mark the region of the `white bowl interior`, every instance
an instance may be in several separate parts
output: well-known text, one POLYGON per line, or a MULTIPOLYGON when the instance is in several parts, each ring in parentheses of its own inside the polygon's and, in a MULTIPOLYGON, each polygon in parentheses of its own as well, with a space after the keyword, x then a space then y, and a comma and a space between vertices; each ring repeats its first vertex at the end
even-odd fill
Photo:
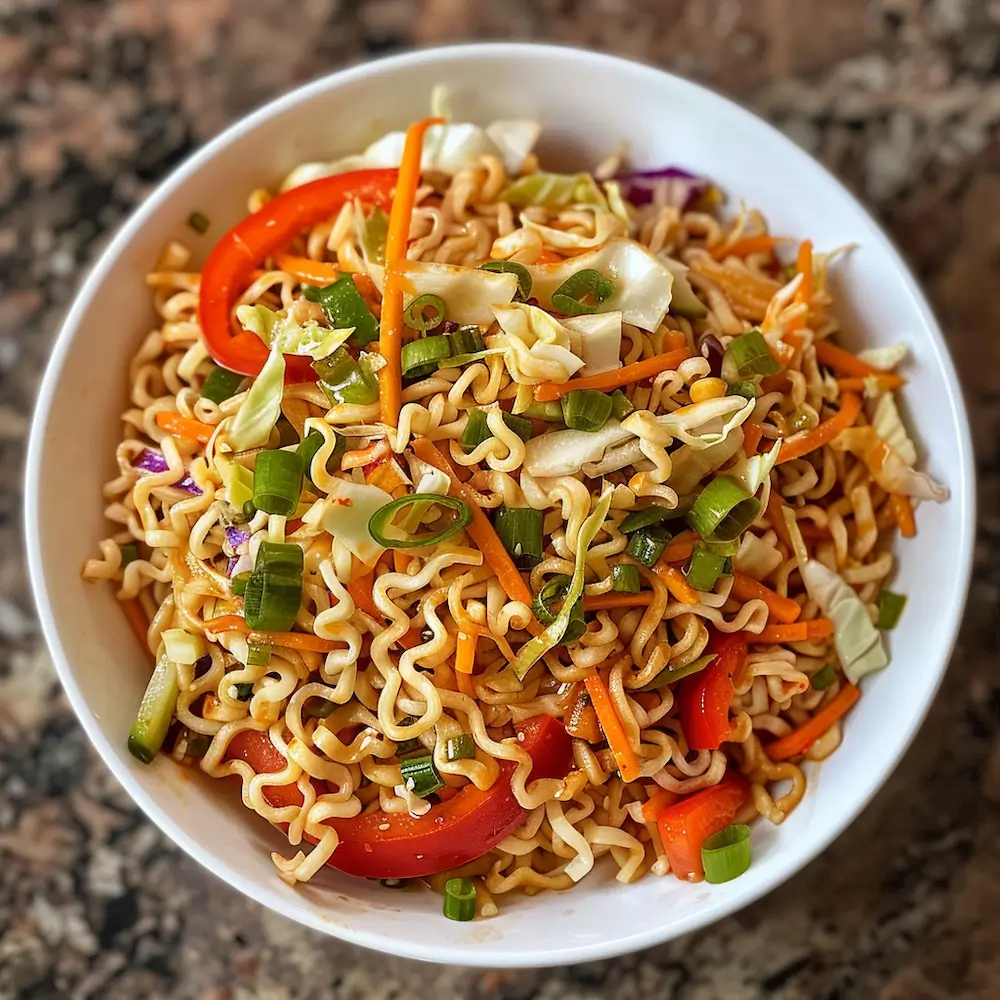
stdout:
POLYGON ((744 905, 785 879, 825 847, 879 787, 916 731, 946 665, 961 613, 970 566, 972 511, 970 443, 955 375, 932 316, 894 250, 850 195, 808 156, 748 113, 708 91, 652 69, 589 52, 524 45, 488 45, 415 53, 331 76, 276 102, 226 132, 180 169, 149 198, 99 261, 65 325, 44 383, 30 451, 27 504, 31 570, 43 624, 66 690, 99 752, 141 807, 193 857, 239 890, 295 920, 355 942, 410 957, 485 966, 559 964, 621 953, 690 931, 744 905), (106 532, 99 489, 111 475, 125 397, 127 360, 154 320, 143 278, 168 238, 194 243, 199 257, 242 214, 251 188, 273 184, 295 163, 352 152, 387 130, 427 114, 430 89, 442 81, 453 87, 457 117, 484 122, 496 117, 537 116, 545 123, 543 162, 577 170, 595 163, 625 140, 637 165, 678 164, 709 175, 733 197, 765 210, 776 233, 811 237, 818 248, 859 245, 835 270, 849 342, 877 345, 904 340, 913 352, 904 394, 928 470, 952 488, 951 503, 920 507, 918 538, 900 547, 896 588, 910 596, 901 625, 891 638, 893 666, 864 682, 864 697, 849 718, 843 747, 811 774, 807 799, 780 829, 761 821, 754 829, 754 864, 734 883, 713 887, 650 877, 633 886, 618 885, 605 870, 568 893, 503 899, 500 918, 466 925, 444 920, 430 894, 389 893, 370 883, 327 871, 306 888, 290 889, 277 880, 268 851, 289 849, 283 838, 240 806, 235 788, 196 778, 164 758, 145 768, 129 756, 124 741, 150 670, 108 588, 81 582, 80 567, 106 532), (184 224, 192 210, 203 210, 213 223, 207 236, 197 237, 184 224))

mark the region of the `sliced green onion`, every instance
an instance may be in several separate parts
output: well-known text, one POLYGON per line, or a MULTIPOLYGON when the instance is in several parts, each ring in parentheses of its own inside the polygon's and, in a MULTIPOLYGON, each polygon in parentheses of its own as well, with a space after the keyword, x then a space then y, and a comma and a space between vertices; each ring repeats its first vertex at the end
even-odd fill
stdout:
POLYGON ((551 297, 552 308, 558 313, 568 316, 580 315, 593 313, 614 294, 616 287, 614 282, 595 269, 584 269, 571 275, 554 291, 551 297))
POLYGON ((453 355, 463 355, 477 353, 485 349, 483 337, 479 327, 474 325, 466 325, 447 335, 451 345, 453 355))
MULTIPOLYGON (((412 756, 415 752, 422 754, 426 753, 426 749, 418 738, 413 738, 399 742, 396 746, 396 755, 401 761, 408 756, 412 756)), ((414 716, 405 716, 399 722, 399 726, 408 726, 413 724, 416 720, 414 716)))
POLYGON ((638 568, 631 564, 623 563, 612 566, 612 591, 620 593, 636 594, 640 591, 641 580, 638 568))
POLYGON ((252 499, 248 499, 242 506, 242 513, 244 520, 248 522, 252 520, 257 513, 257 509, 253 503, 252 499))
MULTIPOLYGON (((553 606, 557 603, 563 602, 572 585, 572 578, 564 574, 552 576, 535 596, 533 602, 533 610, 537 619, 543 624, 551 625, 561 613, 553 606)), ((583 615, 582 598, 578 598, 570 612, 568 625, 561 641, 565 643, 576 641, 585 633, 587 627, 583 615)))
POLYGON ((732 880, 746 872, 751 863, 750 827, 745 824, 732 824, 707 838, 702 844, 701 852, 706 882, 713 884, 721 884, 732 880))
POLYGON ((451 356, 452 348, 449 336, 439 335, 410 341, 403 345, 401 352, 402 375, 411 378, 424 378, 438 369, 439 363, 451 356))
POLYGON ((883 588, 879 596, 877 628, 884 630, 893 630, 898 623, 904 609, 907 599, 905 595, 899 595, 883 588))
POLYGON ((443 905, 443 913, 446 918, 458 921, 470 921, 475 917, 476 907, 476 892, 475 885, 469 877, 449 878, 445 883, 443 905))
POLYGON ((162 637, 166 654, 173 662, 183 665, 193 665, 207 653, 204 637, 179 628, 163 630, 162 637))
POLYGON ((385 548, 400 549, 419 547, 437 544, 452 536, 469 524, 472 519, 472 513, 462 499, 438 494, 411 494, 392 501, 377 510, 369 519, 368 530, 372 538, 385 548), (390 529, 400 530, 393 522, 400 511, 414 505, 429 506, 433 504, 455 512, 455 516, 444 528, 428 535, 414 537, 387 534, 390 529))
POLYGON ((814 674, 811 679, 811 685, 814 690, 822 691, 830 687, 836 680, 836 673, 833 665, 827 664, 814 674))
POLYGON ((656 504, 631 512, 619 523, 619 529, 622 533, 629 534, 642 528, 646 528, 670 519, 674 512, 668 508, 656 504))
POLYGON ((573 390, 560 397, 564 424, 570 429, 588 432, 594 432, 601 429, 612 416, 613 402, 610 396, 598 390, 573 390))
POLYGON ((733 557, 728 555, 724 557, 723 567, 720 573, 720 576, 734 576, 733 557))
POLYGON ((696 591, 708 592, 712 590, 723 570, 727 557, 711 551, 700 545, 694 548, 689 564, 685 572, 688 584, 696 591))
POLYGON ((364 346, 379 337, 379 324, 350 275, 346 275, 332 284, 315 289, 303 288, 305 297, 320 304, 331 325, 336 329, 355 328, 351 338, 359 345, 364 346))
POLYGON ((253 503, 258 510, 287 517, 293 515, 298 507, 301 491, 303 472, 303 461, 297 452, 282 450, 271 450, 258 453, 254 472, 253 503))
POLYGON ((653 679, 645 684, 640 690, 644 692, 653 691, 674 683, 684 678, 700 672, 712 663, 716 658, 716 654, 706 654, 685 665, 673 669, 665 668, 655 675, 653 679))
POLYGON ((748 399, 755 399, 757 396, 757 383, 752 380, 742 380, 729 384, 727 387, 726 395, 738 395, 748 399))
POLYGON ((234 685, 231 695, 235 700, 242 702, 247 702, 253 697, 253 683, 249 682, 242 682, 234 685))
POLYGON ((199 211, 195 211, 190 214, 187 221, 188 226, 200 234, 204 234, 208 229, 210 225, 210 220, 205 214, 199 211))
POLYGON ((611 393, 612 407, 612 416, 616 419, 620 421, 633 412, 635 408, 621 389, 616 389, 611 393))
POLYGON ((543 527, 544 511, 526 507, 504 507, 499 508, 494 514, 493 523, 497 534, 518 569, 527 570, 532 568, 542 561, 543 553, 543 527))
POLYGON ((192 732, 188 730, 185 734, 185 756, 199 759, 204 757, 207 753, 211 743, 211 737, 207 735, 192 732))
MULTIPOLYGON (((312 430, 303 438, 296 451, 302 462, 303 474, 316 491, 316 489, 310 474, 311 465, 315 456, 324 443, 324 437, 318 430, 312 430)), ((337 443, 345 439, 341 436, 337 435, 337 443)))
POLYGON ((179 690, 176 664, 161 650, 129 734, 127 744, 130 753, 144 763, 149 764, 162 747, 171 723, 176 705, 179 690))
POLYGON ((303 549, 294 543, 276 543, 265 541, 259 546, 254 568, 244 594, 244 614, 247 625, 253 630, 286 631, 294 624, 301 603, 303 568, 303 549))
POLYGON ((319 377, 319 383, 332 405, 344 403, 366 405, 376 401, 378 397, 378 384, 375 375, 353 358, 344 347, 339 347, 326 358, 312 362, 311 366, 319 377))
POLYGON ((139 551, 136 543, 127 543, 119 546, 120 552, 120 566, 124 567, 139 559, 139 551))
POLYGON ((268 665, 271 659, 272 651, 271 645, 267 644, 250 643, 248 646, 247 665, 268 665))
POLYGON ((292 446, 297 446, 300 442, 300 438, 298 432, 288 419, 282 415, 279 418, 275 426, 277 433, 277 444, 272 446, 283 449, 292 446))
POLYGON ((400 762, 400 768, 404 787, 417 797, 424 798, 443 787, 444 783, 434 765, 432 756, 428 753, 418 756, 410 757, 400 762))
MULTIPOLYGON (((488 410, 475 408, 468 411, 468 421, 459 440, 461 446, 466 452, 471 452, 480 444, 489 439, 493 434, 488 425, 488 410)), ((505 425, 524 441, 530 440, 532 434, 531 420, 500 410, 502 419, 505 425)))
POLYGON ((754 329, 733 339, 727 349, 741 379, 746 379, 754 375, 769 376, 779 373, 782 369, 772 354, 763 336, 759 330, 754 329))
POLYGON ((717 476, 698 495, 687 515, 688 524, 705 540, 711 542, 726 542, 735 540, 750 526, 760 513, 760 502, 748 494, 731 479, 724 476, 717 476))
POLYGON ((626 552, 648 568, 652 568, 659 560, 673 535, 660 525, 654 525, 637 530, 631 534, 626 552))
POLYGON ((562 407, 560 401, 556 400, 542 402, 533 402, 520 411, 519 416, 526 418, 562 423, 562 407))
POLYGON ((250 572, 245 572, 239 574, 231 579, 230 583, 233 594, 237 596, 244 596, 251 574, 250 572))
POLYGON ((514 300, 523 302, 527 301, 530 296, 533 282, 532 276, 525 266, 515 261, 503 260, 490 260, 479 265, 479 269, 499 273, 512 273, 516 275, 518 283, 518 289, 514 300))
POLYGON ((219 367, 215 366, 206 379, 201 388, 201 396, 219 405, 236 394, 245 377, 241 374, 219 367))
POLYGON ((305 700, 302 709, 302 715, 306 718, 327 718, 332 714, 336 707, 335 703, 323 697, 313 696, 305 700))
POLYGON ((465 759, 475 759, 475 742, 471 734, 463 733, 458 736, 451 737, 446 740, 445 747, 445 756, 448 761, 455 761, 465 759))
POLYGON ((425 331, 434 329, 445 320, 445 302, 441 297, 430 293, 426 293, 418 296, 411 301, 404 311, 404 320, 407 326, 418 331, 425 331))

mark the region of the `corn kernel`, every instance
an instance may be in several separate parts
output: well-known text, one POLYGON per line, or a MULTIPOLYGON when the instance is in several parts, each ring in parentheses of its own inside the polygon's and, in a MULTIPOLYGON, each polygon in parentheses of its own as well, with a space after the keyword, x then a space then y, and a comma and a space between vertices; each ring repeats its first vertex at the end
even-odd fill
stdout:
POLYGON ((707 377, 698 380, 691 385, 689 392, 692 403, 697 403, 725 396, 727 389, 726 383, 721 378, 713 377, 707 377))

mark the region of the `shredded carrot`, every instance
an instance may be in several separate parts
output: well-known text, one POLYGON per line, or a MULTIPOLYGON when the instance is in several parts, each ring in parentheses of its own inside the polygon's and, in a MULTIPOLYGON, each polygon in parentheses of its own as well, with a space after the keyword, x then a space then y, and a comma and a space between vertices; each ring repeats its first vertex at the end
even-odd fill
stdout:
POLYGON ((686 529, 675 535, 663 552, 660 562, 665 563, 673 563, 682 561, 690 558, 700 537, 697 533, 690 529, 686 529))
POLYGON ((787 505, 776 490, 771 490, 766 510, 766 514, 778 538, 792 551, 793 546, 791 538, 782 512, 787 505))
POLYGON ((476 651, 479 635, 478 631, 470 632, 458 630, 455 660, 455 671, 459 674, 468 675, 474 673, 476 651))
POLYGON ((663 810, 679 801, 681 797, 678 793, 665 789, 659 789, 643 804, 641 809, 644 821, 650 823, 655 823, 659 815, 663 810))
POLYGON ((832 441, 840 432, 852 426, 861 412, 861 398, 853 393, 843 393, 841 400, 841 408, 835 415, 811 430, 798 433, 786 438, 782 442, 777 461, 781 463, 801 457, 832 441))
POLYGON ((740 601, 746 601, 757 599, 764 601, 767 605, 771 616, 781 623, 790 624, 796 621, 801 613, 801 607, 792 599, 783 597, 752 578, 738 572, 734 574, 731 594, 740 601))
POLYGON ((847 377, 838 379, 838 385, 841 391, 865 392, 871 383, 881 390, 897 390, 906 384, 906 380, 900 376, 890 373, 880 373, 874 375, 854 377, 847 377))
MULTIPOLYGON (((385 618, 374 603, 372 596, 374 581, 374 572, 369 572, 346 583, 346 589, 352 598, 357 608, 381 624, 385 625, 385 618)), ((406 648, 412 648, 422 642, 419 630, 411 628, 397 641, 406 648)))
POLYGON ((916 536, 916 529, 914 513, 911 501, 907 495, 893 492, 889 497, 890 505, 897 525, 903 537, 910 538, 916 536))
POLYGON ((584 612, 630 607, 642 607, 651 604, 653 597, 653 592, 645 591, 633 594, 625 593, 610 593, 583 597, 583 608, 584 612))
POLYGON ((761 394, 767 394, 773 392, 786 392, 790 389, 791 383, 789 377, 785 371, 777 374, 763 378, 760 384, 761 394))
POLYGON ((378 373, 382 422, 393 427, 397 426, 402 394, 402 375, 401 358, 403 323, 403 277, 397 267, 398 263, 405 261, 408 237, 417 189, 419 185, 424 134, 430 126, 443 123, 444 119, 436 117, 418 122, 410 126, 407 132, 397 183, 390 212, 385 253, 385 280, 380 321, 379 352, 386 362, 378 373))
POLYGON ((779 761, 803 754, 839 720, 860 699, 860 691, 855 685, 847 684, 807 722, 787 735, 765 746, 765 752, 772 761, 779 761))
POLYGON ((149 622, 138 596, 121 600, 120 604, 130 626, 144 649, 148 652, 149 648, 148 632, 149 622))
POLYGON ((513 600, 521 602, 530 608, 532 604, 531 592, 470 489, 459 479, 451 462, 431 441, 425 438, 418 438, 412 442, 412 448, 417 457, 448 475, 451 481, 451 493, 464 501, 472 513, 472 520, 466 529, 497 577, 506 594, 513 600))
POLYGON ((246 636, 249 642, 262 645, 272 645, 301 650, 306 650, 324 653, 338 649, 337 643, 306 633, 260 631, 251 629, 243 618, 237 615, 227 615, 210 619, 206 624, 206 630, 212 632, 237 631, 246 636))
POLYGON ((743 447, 748 457, 755 455, 763 434, 763 430, 760 424, 746 422, 742 425, 743 433, 743 447))
POLYGON ((748 642, 764 643, 805 642, 829 637, 834 633, 833 623, 827 619, 818 618, 809 621, 780 625, 768 625, 758 634, 747 633, 748 642))
POLYGON ((337 281, 343 276, 344 272, 339 266, 329 262, 316 261, 309 258, 295 256, 284 253, 277 253, 274 259, 278 269, 293 276, 300 281, 320 286, 328 285, 337 281))
POLYGON ((654 572, 662 579, 671 595, 683 604, 696 605, 701 603, 697 593, 687 582, 683 574, 676 566, 660 562, 654 568, 654 572))
POLYGON ((682 331, 676 330, 669 330, 664 332, 662 345, 664 352, 686 349, 688 344, 686 335, 682 331))
POLYGON ((216 425, 211 425, 195 419, 185 417, 178 413, 170 411, 157 411, 155 419, 157 426, 174 436, 181 437, 203 443, 207 443, 216 429, 216 425))
POLYGON ((542 402, 556 400, 574 389, 591 389, 609 391, 661 373, 676 368, 678 364, 694 355, 688 348, 684 347, 611 371, 591 376, 573 379, 564 383, 544 383, 535 387, 534 394, 536 400, 542 402))
POLYGON ((878 370, 864 362, 851 352, 837 346, 828 339, 815 341, 815 348, 817 360, 831 368, 836 372, 845 376, 858 377, 863 377, 881 374, 878 370))
POLYGON ((742 238, 729 245, 723 244, 712 248, 711 252, 713 257, 719 261, 724 260, 727 256, 745 257, 751 254, 766 252, 773 252, 780 238, 767 235, 758 235, 742 238))
POLYGON ((413 558, 407 553, 398 549, 394 549, 392 554, 394 567, 395 572, 405 574, 413 558))
POLYGON ((475 699, 477 695, 474 682, 470 674, 455 673, 458 689, 461 693, 471 698, 475 699))
POLYGON ((560 254, 553 250, 549 249, 543 249, 536 262, 536 265, 544 265, 562 262, 565 258, 560 254))
POLYGON ((605 737, 615 758, 622 780, 627 783, 639 778, 639 765, 636 755, 628 741, 625 731, 615 709, 606 686, 600 675, 596 672, 585 679, 585 684, 605 737))
MULTIPOLYGON (((814 292, 813 263, 813 246, 811 240, 804 240, 799 246, 796 269, 801 278, 800 284, 794 298, 794 302, 808 307, 814 292)), ((805 316, 796 316, 788 322, 787 328, 790 333, 798 330, 804 327, 806 323, 805 316)))
POLYGON ((363 448, 345 452, 341 460, 341 470, 360 468, 387 457, 391 454, 391 448, 386 438, 382 438, 363 448))

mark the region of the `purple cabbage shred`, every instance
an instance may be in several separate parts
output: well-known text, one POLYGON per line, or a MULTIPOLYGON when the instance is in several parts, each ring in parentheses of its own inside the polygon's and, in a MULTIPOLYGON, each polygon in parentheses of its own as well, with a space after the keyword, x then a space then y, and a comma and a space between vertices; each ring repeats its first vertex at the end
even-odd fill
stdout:
POLYGON ((613 178, 620 184, 622 196, 637 206, 652 203, 657 193, 662 190, 665 194, 665 204, 674 206, 686 211, 708 190, 710 183, 707 179, 674 166, 622 173, 613 178))
MULTIPOLYGON (((152 473, 161 473, 170 468, 163 454, 153 449, 144 448, 133 462, 133 467, 152 473)), ((201 495, 202 491, 190 475, 186 474, 183 478, 172 485, 193 495, 201 495)))

